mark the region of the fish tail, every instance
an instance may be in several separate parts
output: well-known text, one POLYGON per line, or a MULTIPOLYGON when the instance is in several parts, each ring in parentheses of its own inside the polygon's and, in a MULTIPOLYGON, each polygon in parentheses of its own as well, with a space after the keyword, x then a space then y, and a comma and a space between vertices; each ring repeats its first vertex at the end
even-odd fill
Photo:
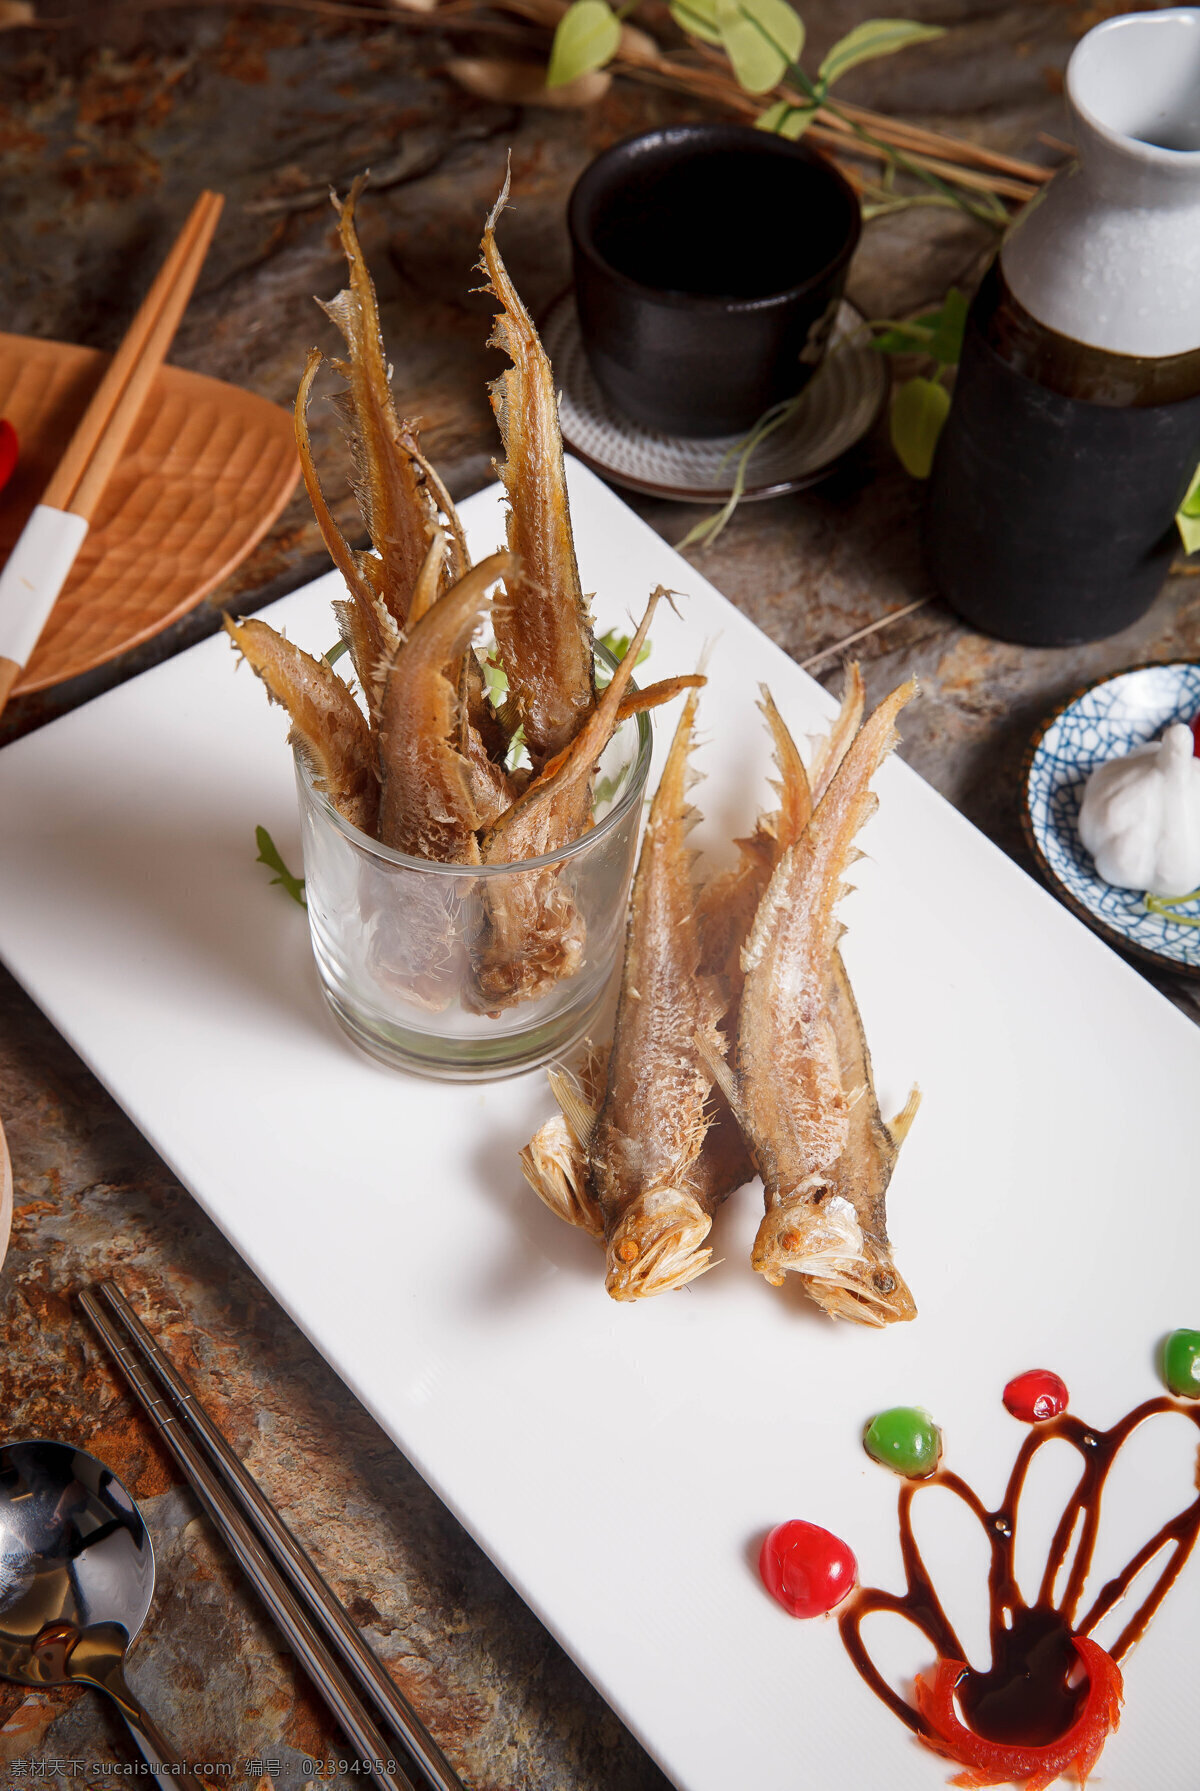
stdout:
POLYGON ((743 968, 748 971, 768 942, 779 904, 808 908, 814 937, 822 939, 826 955, 836 948, 838 934, 834 908, 843 891, 841 878, 850 861, 857 835, 875 811, 878 801, 870 787, 871 779, 898 740, 895 724, 900 711, 917 693, 916 680, 909 680, 882 701, 855 737, 799 841, 783 856, 765 895, 743 955, 743 968))
POLYGON ((844 691, 840 711, 829 733, 821 739, 816 749, 811 770, 814 802, 819 801, 837 771, 861 724, 865 705, 865 690, 859 663, 853 660, 846 666, 844 691))
POLYGON ((812 814, 813 796, 806 770, 794 741, 776 706, 767 685, 760 686, 760 707, 772 736, 774 759, 780 774, 779 793, 781 806, 769 825, 778 852, 784 851, 802 834, 812 814))

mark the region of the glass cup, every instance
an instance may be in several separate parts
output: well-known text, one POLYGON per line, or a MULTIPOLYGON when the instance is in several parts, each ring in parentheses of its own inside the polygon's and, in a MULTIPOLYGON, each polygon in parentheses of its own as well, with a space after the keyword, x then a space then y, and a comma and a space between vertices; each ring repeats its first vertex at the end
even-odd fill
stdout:
POLYGON ((360 1047, 385 1064, 444 1079, 476 1081, 506 1076, 560 1058, 584 1037, 596 1019, 620 956, 651 753, 650 721, 644 713, 621 724, 598 765, 592 827, 583 837, 546 856, 508 865, 460 866, 425 860, 391 849, 353 827, 314 786, 306 766, 296 757, 307 902, 314 955, 323 993, 339 1025, 360 1047))

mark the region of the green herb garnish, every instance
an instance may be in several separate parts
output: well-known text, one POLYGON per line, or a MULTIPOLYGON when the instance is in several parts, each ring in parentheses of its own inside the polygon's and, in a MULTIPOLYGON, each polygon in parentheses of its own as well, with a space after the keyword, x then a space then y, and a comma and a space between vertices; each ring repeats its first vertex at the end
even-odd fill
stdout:
POLYGON ((271 879, 271 883, 280 885, 299 906, 306 907, 304 878, 298 878, 288 869, 267 829, 260 825, 256 827, 255 834, 258 852, 255 862, 260 863, 276 873, 271 879))
POLYGON ((1157 896, 1147 892, 1143 898, 1146 911, 1177 925, 1195 927, 1200 926, 1200 915, 1191 916, 1173 913, 1173 909, 1200 900, 1200 888, 1188 894, 1173 898, 1157 896))
POLYGON ((507 698, 509 687, 507 676, 497 653, 493 650, 485 654, 481 653, 477 655, 488 699, 494 711, 499 711, 507 698))
MULTIPOLYGON (((629 649, 632 637, 613 628, 600 637, 599 643, 618 663, 623 660, 629 649)), ((639 665, 647 660, 651 652, 651 643, 647 639, 639 653, 635 666, 639 665)))
POLYGON ((1190 484, 1188 491, 1176 515, 1176 521, 1186 554, 1190 554, 1200 550, 1200 466, 1198 466, 1190 484))

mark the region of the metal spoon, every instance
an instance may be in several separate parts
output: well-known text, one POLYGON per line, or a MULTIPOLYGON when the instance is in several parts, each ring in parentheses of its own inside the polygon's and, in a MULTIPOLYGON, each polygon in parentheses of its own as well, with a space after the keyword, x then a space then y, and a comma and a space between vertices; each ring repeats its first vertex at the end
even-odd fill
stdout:
POLYGON ((155 1586, 152 1545, 136 1505, 116 1476, 95 1457, 68 1444, 39 1440, 0 1447, 0 1675, 26 1685, 86 1684, 104 1691, 116 1703, 148 1765, 183 1765, 125 1682, 124 1655, 146 1619, 155 1586))

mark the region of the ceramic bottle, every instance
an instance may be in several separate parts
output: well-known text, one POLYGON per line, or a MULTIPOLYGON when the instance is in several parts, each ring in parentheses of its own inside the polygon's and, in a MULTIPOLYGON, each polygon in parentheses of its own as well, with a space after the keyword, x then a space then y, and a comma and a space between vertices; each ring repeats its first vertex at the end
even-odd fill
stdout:
POLYGON ((1110 636, 1135 621, 1153 602, 1180 542, 1172 520, 1200 459, 1200 8, 1186 7, 1114 18, 1088 32, 1069 59, 1066 86, 1079 155, 1016 220, 972 305, 951 408, 931 471, 926 546, 934 585, 955 610, 984 632, 1031 645, 1065 645, 1110 636))

